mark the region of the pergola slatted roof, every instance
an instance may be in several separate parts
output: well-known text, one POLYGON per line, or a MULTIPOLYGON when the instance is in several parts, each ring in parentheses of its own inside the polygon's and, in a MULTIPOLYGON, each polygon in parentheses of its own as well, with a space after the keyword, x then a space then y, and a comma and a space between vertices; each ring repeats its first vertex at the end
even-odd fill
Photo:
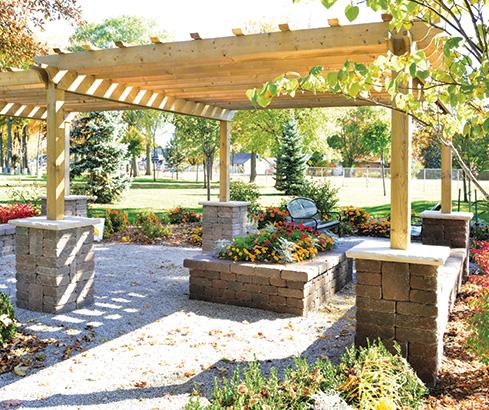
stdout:
MULTIPOLYGON (((232 110, 253 109, 245 94, 246 90, 257 87, 278 75, 292 71, 304 74, 313 66, 320 65, 327 71, 338 70, 347 59, 360 63, 371 63, 376 57, 387 53, 390 48, 388 22, 373 23, 300 30, 291 30, 283 24, 278 32, 246 35, 240 30, 234 29, 234 36, 211 39, 202 39, 165 43, 153 38, 151 44, 139 46, 118 44, 113 48, 100 50, 87 45, 85 51, 36 57, 37 70, 0 73, 0 110, 12 114, 11 104, 46 109, 46 84, 49 77, 59 83, 58 87, 66 91, 65 112, 77 112, 145 107, 226 120, 232 118, 232 110), (109 91, 114 84, 118 86, 111 96, 109 91)), ((369 104, 364 101, 326 94, 300 94, 293 98, 282 96, 274 99, 270 108, 288 108, 354 106, 369 104)), ((432 42, 437 33, 420 23, 415 23, 409 33, 410 41, 416 42, 417 49, 424 50, 434 65, 439 59, 439 53, 432 42)), ((390 104, 390 96, 383 92, 375 97, 385 104, 390 104)))

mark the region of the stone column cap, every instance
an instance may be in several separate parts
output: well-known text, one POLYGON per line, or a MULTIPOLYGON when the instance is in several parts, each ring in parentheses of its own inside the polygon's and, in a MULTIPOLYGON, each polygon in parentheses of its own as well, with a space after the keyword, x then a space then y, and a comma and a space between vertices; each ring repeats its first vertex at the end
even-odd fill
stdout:
POLYGON ((435 211, 427 210, 425 211, 424 211, 420 214, 420 218, 444 219, 449 220, 471 220, 473 216, 473 212, 459 212, 443 213, 439 211, 435 211))
MULTIPOLYGON (((94 198, 93 196, 81 195, 65 195, 65 200, 79 200, 84 199, 88 200, 94 198)), ((41 199, 47 199, 47 198, 44 194, 43 196, 42 194, 41 199)))
POLYGON ((199 205, 207 206, 232 207, 241 207, 250 205, 250 203, 245 201, 230 201, 226 202, 214 201, 202 201, 204 202, 199 202, 199 205))
POLYGON ((424 245, 420 243, 412 243, 407 250, 395 249, 391 249, 389 241, 371 240, 365 240, 360 244, 353 247, 346 252, 347 257, 351 258, 404 263, 420 264, 438 266, 443 265, 450 255, 450 248, 443 246, 424 245))
POLYGON ((62 220, 50 220, 45 216, 37 216, 28 218, 16 219, 9 221, 9 224, 19 227, 31 228, 58 231, 70 229, 85 227, 98 224, 100 219, 95 218, 91 218, 71 216, 67 216, 62 220))

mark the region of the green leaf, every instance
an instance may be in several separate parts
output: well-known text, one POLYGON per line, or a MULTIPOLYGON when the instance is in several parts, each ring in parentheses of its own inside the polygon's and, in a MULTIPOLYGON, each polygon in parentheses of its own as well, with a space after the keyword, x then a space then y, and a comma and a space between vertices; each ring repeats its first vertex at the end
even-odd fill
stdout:
POLYGON ((488 118, 484 121, 483 125, 483 129, 487 132, 489 132, 489 118, 488 118))
POLYGON ((416 63, 412 63, 409 67, 409 71, 412 77, 415 77, 416 75, 416 69, 417 71, 416 63))
POLYGON ((355 63, 355 70, 359 72, 360 74, 365 75, 369 72, 368 71, 367 67, 363 64, 361 64, 355 63))
POLYGON ((321 66, 315 66, 310 70, 310 74, 316 76, 322 73, 322 72, 324 68, 321 66))
POLYGON ((346 6, 345 11, 345 15, 350 22, 354 21, 358 16, 359 14, 359 8, 358 6, 354 6, 350 4, 346 6))
POLYGON ((257 90, 256 88, 254 89, 248 89, 245 94, 252 104, 256 104, 257 102, 257 90))
POLYGON ((336 85, 338 81, 338 77, 337 72, 329 72, 327 75, 327 81, 330 86, 334 86, 336 85))
POLYGON ((426 79, 429 75, 429 71, 427 70, 421 70, 417 71, 417 77, 422 80, 426 79))
POLYGON ((321 2, 323 5, 325 7, 329 9, 330 8, 335 4, 337 0, 321 0, 321 2))
POLYGON ((460 37, 451 37, 451 38, 447 40, 443 47, 444 54, 448 57, 453 49, 459 46, 459 43, 464 39, 460 37))

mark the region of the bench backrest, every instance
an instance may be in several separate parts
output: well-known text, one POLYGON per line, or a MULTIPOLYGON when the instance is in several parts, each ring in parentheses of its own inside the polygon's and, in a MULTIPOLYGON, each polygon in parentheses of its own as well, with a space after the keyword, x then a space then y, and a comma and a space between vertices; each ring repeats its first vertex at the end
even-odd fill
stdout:
POLYGON ((311 218, 318 215, 318 210, 316 205, 311 199, 305 198, 296 198, 292 200, 287 204, 287 209, 292 219, 304 219, 311 218))

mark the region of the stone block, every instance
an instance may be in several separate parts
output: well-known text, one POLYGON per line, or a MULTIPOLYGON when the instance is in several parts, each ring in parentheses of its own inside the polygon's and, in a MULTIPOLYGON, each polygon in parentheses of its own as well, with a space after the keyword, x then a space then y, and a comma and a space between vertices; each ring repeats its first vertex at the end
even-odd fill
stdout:
POLYGON ((438 313, 437 306, 431 305, 427 305, 418 303, 410 302, 397 302, 396 307, 396 313, 404 315, 416 315, 424 317, 436 317, 438 313))
POLYGON ((382 288, 379 286, 371 286, 367 285, 357 284, 356 287, 356 294, 357 296, 366 297, 374 299, 381 299, 382 297, 382 288))
POLYGON ((302 299, 304 296, 304 291, 300 289, 282 288, 278 288, 278 295, 283 296, 289 298, 293 298, 302 299))
POLYGON ((411 275, 432 277, 437 275, 438 271, 438 267, 436 266, 420 264, 409 264, 409 268, 410 272, 411 275))
POLYGON ((387 300, 367 298, 365 297, 357 296, 356 301, 357 309, 362 309, 362 310, 378 312, 392 313, 396 313, 396 302, 387 300))
POLYGON ((406 328, 396 327, 395 336, 396 340, 409 342, 424 343, 428 344, 433 343, 437 341, 437 330, 406 328))
POLYGON ((384 262, 382 266, 382 295, 383 299, 401 301, 405 301, 409 300, 410 287, 409 274, 409 265, 404 263, 384 262))
POLYGON ((395 322, 396 327, 411 329, 422 329, 435 331, 438 327, 437 322, 437 317, 427 317, 411 315, 405 315, 397 314, 395 322))
POLYGON ((363 310, 363 309, 357 307, 356 315, 357 323, 365 324, 366 323, 375 325, 380 326, 394 326, 395 322, 395 313, 390 313, 374 311, 363 310))
POLYGON ((360 272, 362 271, 358 272, 357 272, 356 276, 357 280, 357 283, 362 284, 376 286, 380 286, 382 282, 382 275, 379 273, 360 272))
POLYGON ((376 273, 380 273, 382 268, 382 263, 379 261, 362 259, 358 259, 356 260, 355 261, 355 266, 357 271, 364 272, 376 273))
POLYGON ((413 302, 421 303, 426 304, 436 305, 437 301, 438 295, 436 291, 427 291, 415 289, 410 290, 410 296, 409 300, 413 302))
POLYGON ((419 276, 411 275, 410 278, 410 285, 411 289, 418 289, 422 290, 431 289, 436 289, 437 287, 437 277, 433 275, 434 276, 419 276))

